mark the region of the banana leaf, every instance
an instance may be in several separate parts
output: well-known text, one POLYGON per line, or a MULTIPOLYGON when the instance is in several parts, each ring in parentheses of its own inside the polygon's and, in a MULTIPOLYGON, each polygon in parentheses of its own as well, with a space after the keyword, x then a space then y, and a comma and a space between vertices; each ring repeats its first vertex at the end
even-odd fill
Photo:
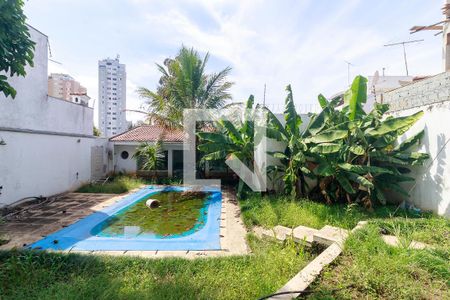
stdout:
POLYGON ((326 98, 321 94, 319 94, 318 97, 318 101, 322 109, 326 108, 328 105, 329 104, 326 98))
POLYGON ((305 143, 329 143, 333 142, 337 140, 341 140, 347 137, 348 135, 348 131, 346 130, 334 130, 328 132, 315 135, 306 139, 305 138, 305 143))
POLYGON ((341 144, 331 143, 321 143, 323 144, 319 144, 311 148, 310 151, 313 153, 322 154, 326 154, 335 153, 339 151, 341 147, 341 144))
POLYGON ((376 128, 370 128, 365 131, 366 134, 370 136, 377 137, 396 131, 402 130, 407 130, 419 120, 423 115, 423 111, 420 111, 412 115, 404 117, 390 118, 381 123, 381 125, 376 128))
POLYGON ((228 135, 234 142, 241 141, 242 141, 241 133, 239 131, 232 123, 232 122, 224 120, 220 120, 219 123, 228 135))
POLYGON ((367 188, 368 189, 373 189, 374 187, 373 183, 369 181, 369 180, 362 176, 354 173, 348 172, 346 174, 349 179, 367 188))
POLYGON ((403 142, 395 147, 394 150, 397 151, 403 151, 407 150, 413 146, 414 145, 420 143, 420 141, 423 137, 425 133, 425 131, 423 130, 421 131, 415 135, 407 139, 403 142))
POLYGON ((357 115, 361 115, 365 114, 361 108, 363 103, 366 103, 367 97, 367 79, 362 76, 358 75, 353 81, 351 86, 349 90, 345 93, 344 98, 344 102, 348 105, 349 115, 349 120, 353 121, 357 115))
POLYGON ((394 174, 392 171, 386 168, 379 167, 373 166, 358 165, 354 165, 347 163, 340 163, 342 164, 338 164, 338 167, 346 171, 352 172, 363 175, 365 174, 372 173, 372 175, 383 174, 383 173, 390 174, 394 174))
POLYGON ((288 93, 285 101, 285 105, 284 116, 286 123, 285 127, 286 131, 292 135, 297 136, 299 135, 299 129, 302 122, 301 118, 298 115, 295 108, 291 87, 289 84, 286 88, 287 93, 288 93))
POLYGON ((340 173, 340 172, 336 174, 336 178, 341 186, 347 193, 351 194, 355 194, 356 192, 353 188, 350 182, 346 176, 342 173, 340 173))
POLYGON ((365 154, 365 150, 364 147, 363 147, 359 145, 353 145, 349 147, 349 151, 356 155, 363 155, 365 154))

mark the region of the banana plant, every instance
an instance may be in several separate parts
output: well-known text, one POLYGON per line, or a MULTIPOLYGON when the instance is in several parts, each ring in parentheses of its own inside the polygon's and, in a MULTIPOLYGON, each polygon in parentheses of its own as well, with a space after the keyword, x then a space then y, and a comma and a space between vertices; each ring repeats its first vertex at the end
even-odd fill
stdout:
MULTIPOLYGON (((216 130, 209 132, 198 132, 199 142, 198 150, 204 153, 202 160, 205 161, 225 160, 229 158, 234 159, 238 158, 240 160, 251 169, 254 169, 254 146, 255 142, 254 137, 254 124, 252 116, 248 115, 249 111, 253 110, 254 102, 254 97, 251 95, 245 104, 246 113, 245 113, 243 118, 239 118, 234 122, 221 119, 216 122, 216 130)), ((238 196, 242 197, 244 192, 247 187, 243 180, 239 178, 238 191, 238 196)))
POLYGON ((304 154, 306 150, 306 145, 303 141, 301 135, 301 129, 302 119, 297 113, 295 108, 291 86, 289 84, 286 88, 287 94, 284 113, 285 126, 283 126, 276 116, 272 112, 268 111, 268 120, 267 137, 283 142, 285 148, 281 151, 273 151, 268 153, 279 160, 280 164, 269 166, 268 170, 271 174, 275 175, 273 179, 276 180, 282 178, 284 185, 284 192, 293 197, 306 196, 307 188, 307 184, 305 179, 305 175, 309 175, 310 171, 306 166, 306 158, 304 154))
POLYGON ((365 113, 362 106, 366 101, 367 90, 366 85, 367 80, 361 76, 357 76, 349 89, 344 95, 344 99, 336 99, 329 102, 319 96, 319 102, 323 109, 321 113, 313 117, 308 127, 303 134, 304 141, 308 150, 307 157, 314 162, 313 174, 318 178, 317 190, 327 203, 343 200, 350 202, 359 202, 370 208, 374 202, 385 203, 386 197, 385 193, 390 190, 407 196, 408 192, 403 189, 401 183, 415 180, 407 175, 410 171, 410 166, 422 164, 429 156, 425 153, 415 152, 411 150, 420 140, 423 135, 423 131, 400 144, 396 145, 398 138, 410 129, 424 114, 420 111, 410 116, 400 117, 383 117, 388 109, 388 105, 376 104, 371 112, 365 113), (337 108, 343 100, 344 105, 337 108))

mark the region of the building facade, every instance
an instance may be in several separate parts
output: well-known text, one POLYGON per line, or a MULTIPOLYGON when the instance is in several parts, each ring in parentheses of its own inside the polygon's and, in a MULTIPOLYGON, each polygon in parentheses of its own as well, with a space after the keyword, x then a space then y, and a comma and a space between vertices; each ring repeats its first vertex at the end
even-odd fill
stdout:
POLYGON ((102 136, 110 137, 121 133, 127 130, 126 113, 126 68, 124 64, 120 64, 118 56, 116 59, 106 59, 99 61, 98 65, 99 71, 99 78, 98 117, 98 126, 102 136))
POLYGON ((62 99, 69 101, 72 101, 73 99, 72 95, 87 95, 87 91, 85 87, 84 87, 77 81, 74 78, 67 74, 56 73, 52 73, 52 74, 48 76, 48 95, 51 97, 62 99))
POLYGON ((30 37, 35 43, 33 66, 25 66, 26 76, 14 76, 7 79, 17 92, 16 98, 6 97, 0 92, 0 141, 4 141, 0 145, 0 207, 11 205, 29 197, 48 196, 74 190, 84 184, 104 176, 112 167, 111 149, 107 148, 109 144, 106 138, 98 138, 93 136, 93 121, 94 113, 93 108, 62 99, 48 96, 48 36, 29 26, 30 37))

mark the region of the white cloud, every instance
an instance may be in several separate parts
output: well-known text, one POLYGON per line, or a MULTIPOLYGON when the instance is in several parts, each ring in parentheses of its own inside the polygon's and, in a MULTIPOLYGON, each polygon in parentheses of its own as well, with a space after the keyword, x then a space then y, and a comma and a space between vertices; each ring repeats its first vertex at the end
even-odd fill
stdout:
MULTIPOLYGON (((415 22, 424 23, 438 21, 441 16, 439 10, 441 0, 395 2, 385 0, 374 3, 358 0, 349 0, 338 3, 326 1, 310 1, 214 0, 190 0, 179 2, 148 0, 129 0, 114 8, 115 3, 105 1, 104 5, 110 4, 108 13, 124 18, 119 21, 106 14, 98 13, 98 18, 92 19, 91 36, 103 36, 102 41, 114 41, 105 48, 98 39, 86 45, 84 41, 76 44, 65 43, 66 39, 77 37, 83 40, 83 32, 73 32, 67 37, 67 32, 47 33, 55 42, 55 52, 66 54, 63 67, 50 63, 51 69, 68 72, 86 86, 92 98, 97 98, 97 74, 96 61, 106 55, 122 54, 123 61, 127 66, 127 109, 138 109, 143 101, 134 92, 139 85, 154 89, 157 84, 159 75, 154 63, 160 63, 167 57, 174 56, 182 43, 204 53, 209 52, 211 56, 209 71, 217 71, 229 65, 233 68, 230 79, 236 83, 232 90, 235 100, 241 101, 253 93, 258 101, 262 101, 264 84, 267 85, 266 101, 281 107, 285 97, 285 85, 292 84, 295 100, 299 103, 315 103, 317 94, 331 95, 346 88, 347 82, 347 66, 344 60, 351 61, 355 66, 351 68, 351 75, 370 75, 384 67, 389 75, 404 75, 404 66, 401 48, 385 48, 383 44, 409 38, 408 29, 415 22), (87 46, 93 50, 79 58, 80 49, 87 46), (407 12, 395 8, 413 8, 407 12), (110 32, 105 32, 105 21, 110 32), (116 12, 118 8, 123 9, 123 13, 116 12), (70 61, 69 56, 79 59, 70 61)), ((407 48, 411 74, 424 75, 440 72, 440 37, 434 38, 429 32, 417 35, 427 41, 407 48)), ((63 7, 55 0, 47 5, 57 15, 63 7)), ((128 113, 127 117, 133 120, 141 119, 141 115, 128 113)), ((79 1, 80 6, 89 7, 91 1, 79 1)), ((55 28, 53 23, 42 16, 42 22, 50 22, 48 28, 55 28)), ((102 1, 95 1, 94 8, 102 7, 102 1)), ((42 5, 35 4, 35 9, 43 10, 42 5)))

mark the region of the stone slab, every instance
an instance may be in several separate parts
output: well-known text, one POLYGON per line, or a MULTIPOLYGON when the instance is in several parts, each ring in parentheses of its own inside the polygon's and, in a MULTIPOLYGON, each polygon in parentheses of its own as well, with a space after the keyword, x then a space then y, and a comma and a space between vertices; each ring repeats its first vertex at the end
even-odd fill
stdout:
MULTIPOLYGON (((391 246, 397 247, 401 247, 403 246, 402 243, 398 238, 398 237, 391 235, 382 235, 382 238, 385 243, 391 246)), ((431 248, 431 246, 427 244, 421 242, 415 241, 411 241, 411 242, 408 246, 408 248, 413 249, 420 250, 428 248, 431 248)))
MULTIPOLYGON (((284 286, 276 292, 279 293, 291 291, 302 291, 306 289, 315 279, 319 275, 321 271, 324 267, 332 262, 335 258, 339 256, 342 251, 342 249, 337 243, 333 243, 305 267, 296 275, 284 286)), ((301 294, 297 293, 292 294, 286 294, 282 295, 274 296, 268 299, 278 299, 276 300, 285 299, 292 299, 297 297, 301 294)))
POLYGON ((293 240, 298 243, 308 245, 306 246, 311 246, 313 242, 314 238, 314 234, 318 232, 318 230, 316 229, 304 226, 299 226, 293 229, 293 240))
POLYGON ((275 238, 280 241, 284 241, 287 237, 292 236, 292 229, 282 226, 278 225, 271 229, 266 229, 262 231, 262 235, 265 237, 270 238, 275 238))
POLYGON ((314 234, 313 239, 313 241, 323 245, 329 246, 335 242, 339 243, 342 246, 343 242, 347 237, 349 233, 349 231, 345 229, 337 227, 327 225, 314 234))

